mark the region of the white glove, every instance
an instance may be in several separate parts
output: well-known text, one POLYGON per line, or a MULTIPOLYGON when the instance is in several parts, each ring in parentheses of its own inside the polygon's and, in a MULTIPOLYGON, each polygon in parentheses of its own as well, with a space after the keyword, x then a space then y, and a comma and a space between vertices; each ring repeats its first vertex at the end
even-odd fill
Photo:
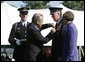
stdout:
POLYGON ((16 40, 16 44, 19 45, 20 45, 20 40, 18 39, 14 39, 16 40))

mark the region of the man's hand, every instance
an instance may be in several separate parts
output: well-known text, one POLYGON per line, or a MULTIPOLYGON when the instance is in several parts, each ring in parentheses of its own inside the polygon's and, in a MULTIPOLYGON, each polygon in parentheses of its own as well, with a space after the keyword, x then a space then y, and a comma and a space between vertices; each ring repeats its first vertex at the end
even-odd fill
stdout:
POLYGON ((57 31, 55 30, 57 29, 53 28, 50 30, 54 33, 57 31))

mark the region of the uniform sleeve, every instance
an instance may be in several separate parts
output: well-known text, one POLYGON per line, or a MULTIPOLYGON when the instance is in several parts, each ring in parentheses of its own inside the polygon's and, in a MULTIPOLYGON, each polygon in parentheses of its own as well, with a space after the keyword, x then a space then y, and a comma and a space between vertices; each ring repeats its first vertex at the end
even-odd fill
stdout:
POLYGON ((16 45, 15 40, 15 25, 14 23, 10 32, 9 39, 8 40, 11 45, 16 45))

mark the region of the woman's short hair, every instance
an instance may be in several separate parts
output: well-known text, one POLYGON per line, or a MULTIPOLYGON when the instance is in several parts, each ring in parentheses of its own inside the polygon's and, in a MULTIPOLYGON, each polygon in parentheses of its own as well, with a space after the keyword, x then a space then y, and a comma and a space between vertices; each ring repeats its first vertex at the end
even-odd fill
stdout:
POLYGON ((74 14, 70 11, 66 11, 63 15, 63 19, 70 21, 73 21, 74 18, 74 14))
POLYGON ((32 22, 35 23, 37 23, 37 21, 41 21, 43 16, 43 15, 39 13, 35 13, 32 18, 32 22))

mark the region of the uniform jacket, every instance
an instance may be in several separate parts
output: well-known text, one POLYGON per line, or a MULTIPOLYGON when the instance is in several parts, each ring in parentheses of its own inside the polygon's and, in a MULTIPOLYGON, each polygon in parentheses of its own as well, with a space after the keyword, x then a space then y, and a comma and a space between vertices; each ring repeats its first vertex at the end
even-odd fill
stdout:
MULTIPOLYGON (((13 53, 14 58, 18 58, 19 56, 19 58, 23 56, 25 45, 27 43, 25 43, 27 40, 27 27, 25 27, 23 26, 21 22, 16 22, 18 23, 14 23, 11 30, 9 37, 9 39, 8 39, 10 44, 14 46, 14 55, 13 53), (26 40, 22 43, 21 44, 19 47, 16 43, 15 37, 17 39, 21 39, 19 40, 24 39, 26 40)), ((27 22, 27 26, 29 25, 29 22, 27 22)))
POLYGON ((62 40, 61 36, 62 38, 61 33, 63 25, 63 20, 61 19, 59 23, 56 23, 56 31, 53 35, 52 42, 52 53, 50 54, 52 54, 51 58, 52 56, 52 61, 57 61, 58 57, 61 57, 62 47, 62 43, 61 38, 62 40))

